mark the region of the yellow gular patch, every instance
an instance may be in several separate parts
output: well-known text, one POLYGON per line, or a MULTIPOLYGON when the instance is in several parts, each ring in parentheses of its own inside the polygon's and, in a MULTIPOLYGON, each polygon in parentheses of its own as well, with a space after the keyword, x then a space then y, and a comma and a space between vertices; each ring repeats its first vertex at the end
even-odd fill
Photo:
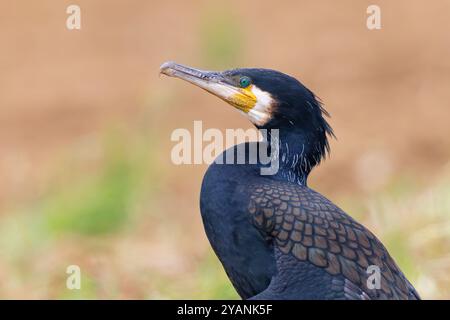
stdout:
POLYGON ((247 113, 255 106, 257 102, 257 98, 255 94, 253 93, 252 89, 253 85, 251 85, 246 88, 241 88, 238 93, 237 93, 233 95, 229 98, 229 102, 235 107, 240 110, 246 113, 247 113))

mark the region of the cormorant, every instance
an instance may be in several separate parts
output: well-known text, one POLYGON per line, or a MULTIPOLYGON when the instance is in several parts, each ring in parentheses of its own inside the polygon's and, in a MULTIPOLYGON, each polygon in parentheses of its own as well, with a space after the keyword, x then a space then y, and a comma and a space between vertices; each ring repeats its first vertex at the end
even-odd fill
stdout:
POLYGON ((320 163, 329 151, 328 137, 335 135, 325 118, 328 114, 314 94, 296 79, 283 73, 267 69, 235 69, 222 72, 204 71, 180 65, 173 62, 166 62, 161 67, 161 73, 187 81, 221 98, 239 110, 260 130, 267 129, 263 142, 248 143, 228 149, 208 168, 202 183, 200 205, 205 231, 212 246, 239 295, 245 299, 420 299, 418 294, 376 236, 322 195, 307 186, 307 178, 312 168, 320 163), (248 153, 255 144, 260 148, 269 144, 273 136, 272 129, 279 129, 275 147, 268 147, 272 157, 278 157, 279 169, 275 175, 262 175, 260 169, 266 166, 258 155, 256 163, 234 164, 224 160, 225 154, 232 154, 235 160, 241 146, 248 153), (374 278, 369 279, 370 275, 379 276, 378 281, 374 278))

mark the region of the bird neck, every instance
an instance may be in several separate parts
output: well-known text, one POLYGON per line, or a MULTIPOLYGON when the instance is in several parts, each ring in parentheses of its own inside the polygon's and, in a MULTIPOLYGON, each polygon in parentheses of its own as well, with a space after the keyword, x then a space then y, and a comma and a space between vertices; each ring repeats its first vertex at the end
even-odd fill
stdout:
POLYGON ((276 137, 273 130, 268 130, 266 138, 269 145, 278 145, 278 153, 273 151, 271 147, 271 157, 278 157, 279 169, 275 177, 295 183, 306 186, 308 177, 311 171, 320 161, 323 156, 324 148, 323 144, 317 136, 315 132, 306 132, 303 130, 295 128, 280 128, 278 131, 278 137, 276 137))

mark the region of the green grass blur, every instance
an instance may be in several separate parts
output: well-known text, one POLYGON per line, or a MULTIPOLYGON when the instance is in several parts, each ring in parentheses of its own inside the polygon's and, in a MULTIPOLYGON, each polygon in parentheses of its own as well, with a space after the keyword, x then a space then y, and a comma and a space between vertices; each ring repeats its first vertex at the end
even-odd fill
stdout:
POLYGON ((239 18, 233 12, 229 10, 227 6, 219 6, 215 5, 204 11, 201 21, 200 33, 202 60, 208 65, 220 70, 221 69, 231 68, 242 63, 245 56, 243 42, 243 37, 244 33, 239 29, 239 25, 234 22, 239 18))
MULTIPOLYGON (((173 226, 172 235, 183 232, 187 238, 193 236, 192 232, 173 222, 172 217, 165 214, 151 214, 159 206, 157 196, 148 197, 168 182, 162 179, 156 158, 141 144, 145 141, 141 133, 134 133, 121 140, 126 133, 116 134, 106 134, 101 147, 104 152, 102 167, 93 175, 77 177, 69 169, 66 177, 71 177, 71 183, 53 187, 43 197, 0 220, 0 246, 2 250, 2 268, 10 270, 8 285, 0 286, 0 296, 7 298, 13 297, 15 292, 9 286, 34 288, 32 297, 46 296, 54 298, 71 299, 119 298, 126 297, 142 298, 195 299, 238 299, 237 295, 228 280, 218 260, 206 244, 200 254, 197 253, 187 268, 167 273, 164 265, 149 269, 147 275, 126 271, 115 272, 128 261, 117 261, 122 256, 114 251, 124 239, 133 239, 142 225, 173 226), (65 288, 65 268, 70 260, 80 263, 83 271, 82 289, 72 291, 65 288), (107 256, 120 265, 97 267, 87 256, 107 256), (125 272, 125 284, 114 278, 120 276, 120 272, 125 272), (48 265, 41 266, 40 259, 48 259, 48 265), (145 213, 139 211, 139 203, 146 207, 145 213), (131 292, 127 293, 127 285, 132 286, 131 292), (125 143, 125 141, 142 141, 137 143, 125 143), (46 289, 36 291, 36 286, 46 289)), ((398 263, 424 297, 442 298, 446 296, 450 281, 447 275, 450 270, 450 258, 448 254, 450 247, 450 196, 449 171, 432 186, 412 186, 404 176, 394 179, 367 202, 347 195, 337 200, 343 207, 371 229, 385 244, 398 263)), ((156 231, 150 242, 164 241, 156 231)), ((183 251, 176 254, 189 257, 190 253, 183 251)))

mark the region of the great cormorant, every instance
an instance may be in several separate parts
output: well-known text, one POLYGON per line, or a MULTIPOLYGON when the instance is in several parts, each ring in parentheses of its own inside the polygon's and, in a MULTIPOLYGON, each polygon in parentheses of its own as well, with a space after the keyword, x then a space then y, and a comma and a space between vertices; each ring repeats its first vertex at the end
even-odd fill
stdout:
POLYGON ((244 144, 244 151, 249 152, 253 146, 267 146, 272 137, 271 130, 278 129, 277 149, 269 146, 273 157, 279 157, 279 171, 273 175, 262 175, 260 169, 265 166, 259 157, 257 163, 233 164, 218 164, 224 162, 225 153, 235 155, 241 150, 237 145, 226 151, 208 168, 202 183, 200 204, 202 217, 207 236, 234 287, 242 298, 265 299, 419 299, 419 295, 404 275, 381 242, 368 230, 326 198, 307 186, 307 178, 312 168, 320 163, 329 151, 328 137, 334 134, 325 118, 328 114, 314 94, 296 79, 280 72, 266 69, 237 69, 221 72, 203 71, 166 61, 161 67, 161 73, 182 79, 202 88, 227 102, 239 110, 259 129, 267 129, 266 141, 244 144), (368 284, 369 277, 378 271, 379 278, 368 284))

